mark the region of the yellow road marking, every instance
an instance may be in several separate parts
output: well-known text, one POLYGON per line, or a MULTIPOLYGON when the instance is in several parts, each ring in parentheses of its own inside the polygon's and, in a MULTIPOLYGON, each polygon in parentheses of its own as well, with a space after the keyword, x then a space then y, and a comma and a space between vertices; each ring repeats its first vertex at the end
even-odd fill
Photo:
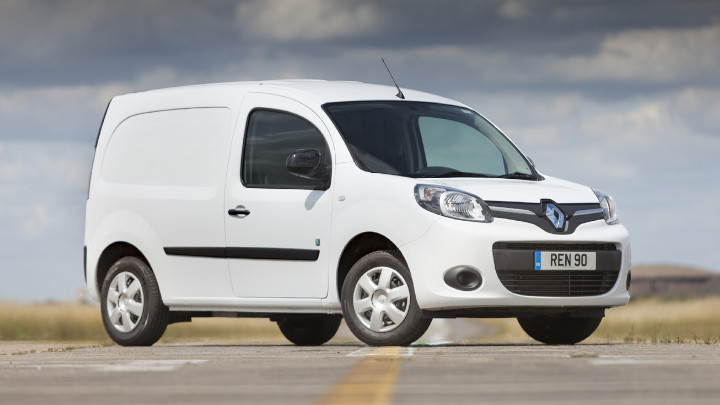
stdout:
POLYGON ((395 346, 391 347, 380 347, 357 362, 342 379, 337 382, 322 396, 313 405, 361 405, 384 405, 391 404, 402 356, 400 355, 402 348, 395 346))

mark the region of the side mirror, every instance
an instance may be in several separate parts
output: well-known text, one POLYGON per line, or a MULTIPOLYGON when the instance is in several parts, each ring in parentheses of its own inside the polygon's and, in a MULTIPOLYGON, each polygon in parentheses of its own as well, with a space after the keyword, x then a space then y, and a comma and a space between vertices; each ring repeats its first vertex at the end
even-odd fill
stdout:
POLYGON ((321 180, 325 190, 329 185, 330 175, 330 171, 328 166, 322 164, 322 159, 321 152, 316 149, 299 149, 289 155, 286 161, 286 168, 288 172, 303 178, 321 180))

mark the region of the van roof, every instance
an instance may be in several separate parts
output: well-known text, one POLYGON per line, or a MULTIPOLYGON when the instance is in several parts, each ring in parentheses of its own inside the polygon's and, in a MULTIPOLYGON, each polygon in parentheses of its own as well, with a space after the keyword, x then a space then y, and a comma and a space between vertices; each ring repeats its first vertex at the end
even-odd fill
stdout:
MULTIPOLYGON (((264 92, 290 96, 299 100, 311 101, 319 105, 331 102, 375 100, 397 100, 397 89, 392 86, 381 85, 350 81, 300 80, 267 80, 261 81, 232 82, 194 85, 153 90, 119 97, 131 97, 143 94, 159 97, 166 94, 177 98, 182 93, 188 96, 199 93, 207 94, 207 92, 225 94, 229 93, 264 92)), ((403 93, 407 101, 421 101, 457 105, 463 105, 456 101, 428 93, 402 88, 403 93)))
MULTIPOLYGON (((102 130, 112 131, 124 120, 131 116, 152 111, 210 107, 240 107, 245 95, 249 93, 262 93, 288 97, 313 108, 318 108, 326 103, 356 101, 401 100, 396 97, 397 89, 391 86, 344 81, 304 80, 269 80, 265 81, 233 82, 195 85, 160 89, 122 95, 114 97, 111 101, 103 121, 102 130)), ((402 88, 406 101, 419 101, 462 106, 466 106, 453 100, 428 93, 402 88)))

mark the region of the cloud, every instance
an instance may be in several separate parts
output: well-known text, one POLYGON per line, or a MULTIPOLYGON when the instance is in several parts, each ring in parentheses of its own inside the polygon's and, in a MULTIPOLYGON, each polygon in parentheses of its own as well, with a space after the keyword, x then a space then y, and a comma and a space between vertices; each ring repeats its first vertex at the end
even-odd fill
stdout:
POLYGON ((510 20, 521 20, 528 16, 530 12, 531 3, 526 1, 516 0, 508 0, 500 3, 500 6, 498 10, 499 15, 510 20))
POLYGON ((221 1, 211 0, 200 3, 192 0, 126 0, 121 2, 110 0, 98 0, 90 2, 81 0, 25 1, 4 1, 0 5, 0 48, 3 52, 32 59, 59 57, 64 52, 78 53, 116 51, 122 50, 125 56, 146 48, 141 46, 164 44, 168 45, 194 37, 207 38, 202 34, 227 27, 232 20, 228 13, 235 7, 236 1, 221 1), (133 44, 141 49, 128 49, 126 44, 133 44))
POLYGON ((88 84, 78 85, 61 85, 22 87, 0 91, 0 140, 82 140, 86 142, 94 142, 105 108, 114 96, 145 90, 189 84, 195 84, 211 81, 210 74, 203 72, 193 75, 182 74, 172 67, 160 67, 147 71, 125 82, 112 82, 95 85, 88 84))
POLYGON ((42 188, 61 189, 65 188, 74 189, 84 189, 87 185, 93 144, 88 144, 73 142, 56 142, 12 141, 0 144, 0 183, 3 187, 15 184, 19 187, 32 187, 36 185, 35 191, 42 195, 42 188))
POLYGON ((126 90, 125 85, 109 84, 102 86, 57 86, 24 88, 0 93, 0 136, 6 140, 14 139, 27 140, 35 139, 58 140, 94 140, 104 110, 111 97, 126 90))
POLYGON ((243 33, 247 33, 260 40, 294 41, 299 40, 319 40, 331 38, 349 37, 364 33, 381 28, 384 22, 382 15, 372 3, 362 2, 319 0, 255 0, 238 4, 236 12, 236 20, 238 29, 243 33))
POLYGON ((127 87, 120 85, 107 85, 102 87, 88 86, 57 86, 24 88, 0 94, 0 114, 12 115, 33 113, 37 114, 41 112, 47 113, 60 108, 64 109, 69 105, 80 103, 84 105, 97 107, 108 102, 112 94, 118 91, 124 91, 127 87), (42 108, 51 106, 55 108, 51 109, 42 108))
POLYGON ((12 141, 3 143, 0 152, 0 221, 3 225, 3 231, 30 240, 56 231, 67 223, 82 223, 75 213, 81 206, 88 182, 92 145, 86 146, 71 142, 55 142, 49 143, 12 141))
POLYGON ((720 88, 697 88, 693 87, 682 90, 669 104, 669 108, 681 116, 686 125, 700 133, 716 136, 720 137, 720 88))
POLYGON ((23 237, 30 238, 44 235, 61 226, 65 221, 65 217, 59 214, 56 207, 45 204, 34 204, 29 206, 24 207, 13 210, 13 216, 22 219, 21 228, 21 233, 23 237))
POLYGON ((690 78, 697 79, 698 76, 711 76, 717 78, 717 68, 720 63, 720 49, 717 45, 720 41, 720 24, 716 23, 705 27, 672 29, 641 29, 619 32, 608 36, 604 39, 598 52, 590 56, 573 56, 565 58, 552 57, 548 62, 550 72, 555 72, 572 81, 597 80, 610 80, 652 82, 665 82, 684 81, 690 78))
MULTIPOLYGON (((611 89, 615 96, 633 96, 649 90, 681 88, 700 83, 710 86, 717 85, 717 72, 720 65, 720 22, 699 27, 634 29, 612 32, 598 38, 597 45, 576 49, 572 52, 556 53, 549 51, 520 52, 511 47, 491 47, 480 41, 475 44, 456 43, 422 44, 391 51, 393 66, 454 86, 461 86, 461 77, 470 86, 508 90, 525 89, 565 91, 572 89, 605 94, 611 89), (439 71, 445 73, 440 76, 435 73, 439 71)), ((354 55, 383 54, 383 48, 355 48, 351 50, 354 55)), ((340 55, 339 60, 341 67, 344 58, 340 55)), ((540 38, 552 39, 541 34, 540 38)))
POLYGON ((624 111, 600 113, 584 121, 580 128, 582 132, 600 140, 609 140, 617 147, 646 147, 660 143, 675 143, 689 132, 677 122, 668 109, 667 102, 655 101, 638 104, 624 111))
MULTIPOLYGON (((180 77, 199 77, 211 81, 241 78, 302 77, 366 79, 369 57, 389 56, 393 69, 404 69, 419 80, 437 82, 428 89, 468 85, 487 88, 546 88, 563 86, 633 95, 639 85, 654 84, 685 86, 693 80, 714 81, 715 67, 720 61, 718 44, 718 6, 707 3, 655 1, 656 6, 632 5, 632 13, 618 12, 620 2, 586 3, 551 1, 541 4, 516 0, 485 2, 450 1, 441 3, 425 0, 406 1, 256 0, 241 1, 219 0, 196 2, 190 0, 102 1, 61 0, 49 2, 5 1, 0 6, 0 88, 94 85, 132 82, 151 71, 172 70, 180 77), (225 74, 233 66, 245 67, 231 76, 225 74)), ((148 89, 166 85, 161 81, 148 89)))
POLYGON ((185 71, 199 71, 239 55, 239 36, 234 27, 233 13, 238 1, 224 0, 211 0, 200 2, 189 0, 129 0, 123 1, 101 0, 89 2, 81 0, 56 0, 52 1, 0 1, 0 87, 103 84, 130 80, 150 70, 169 65, 185 71))

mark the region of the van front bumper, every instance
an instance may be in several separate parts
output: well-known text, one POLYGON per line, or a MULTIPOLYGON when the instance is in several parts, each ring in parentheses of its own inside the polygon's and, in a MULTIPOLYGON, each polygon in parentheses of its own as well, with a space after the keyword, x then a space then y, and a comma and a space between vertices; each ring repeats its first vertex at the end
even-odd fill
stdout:
POLYGON ((630 267, 630 244, 628 231, 621 225, 608 225, 602 219, 580 225, 572 234, 551 234, 530 223, 497 218, 491 223, 477 223, 440 217, 423 237, 400 247, 412 274, 416 296, 420 309, 436 316, 467 316, 490 317, 503 316, 512 317, 527 313, 578 310, 592 311, 627 304, 629 296, 626 284, 630 267), (595 251, 597 259, 596 270, 534 271, 528 261, 532 262, 532 252, 539 250, 595 251), (444 279, 445 273, 459 266, 470 268, 480 273, 482 280, 480 287, 467 291, 449 286, 444 279))

